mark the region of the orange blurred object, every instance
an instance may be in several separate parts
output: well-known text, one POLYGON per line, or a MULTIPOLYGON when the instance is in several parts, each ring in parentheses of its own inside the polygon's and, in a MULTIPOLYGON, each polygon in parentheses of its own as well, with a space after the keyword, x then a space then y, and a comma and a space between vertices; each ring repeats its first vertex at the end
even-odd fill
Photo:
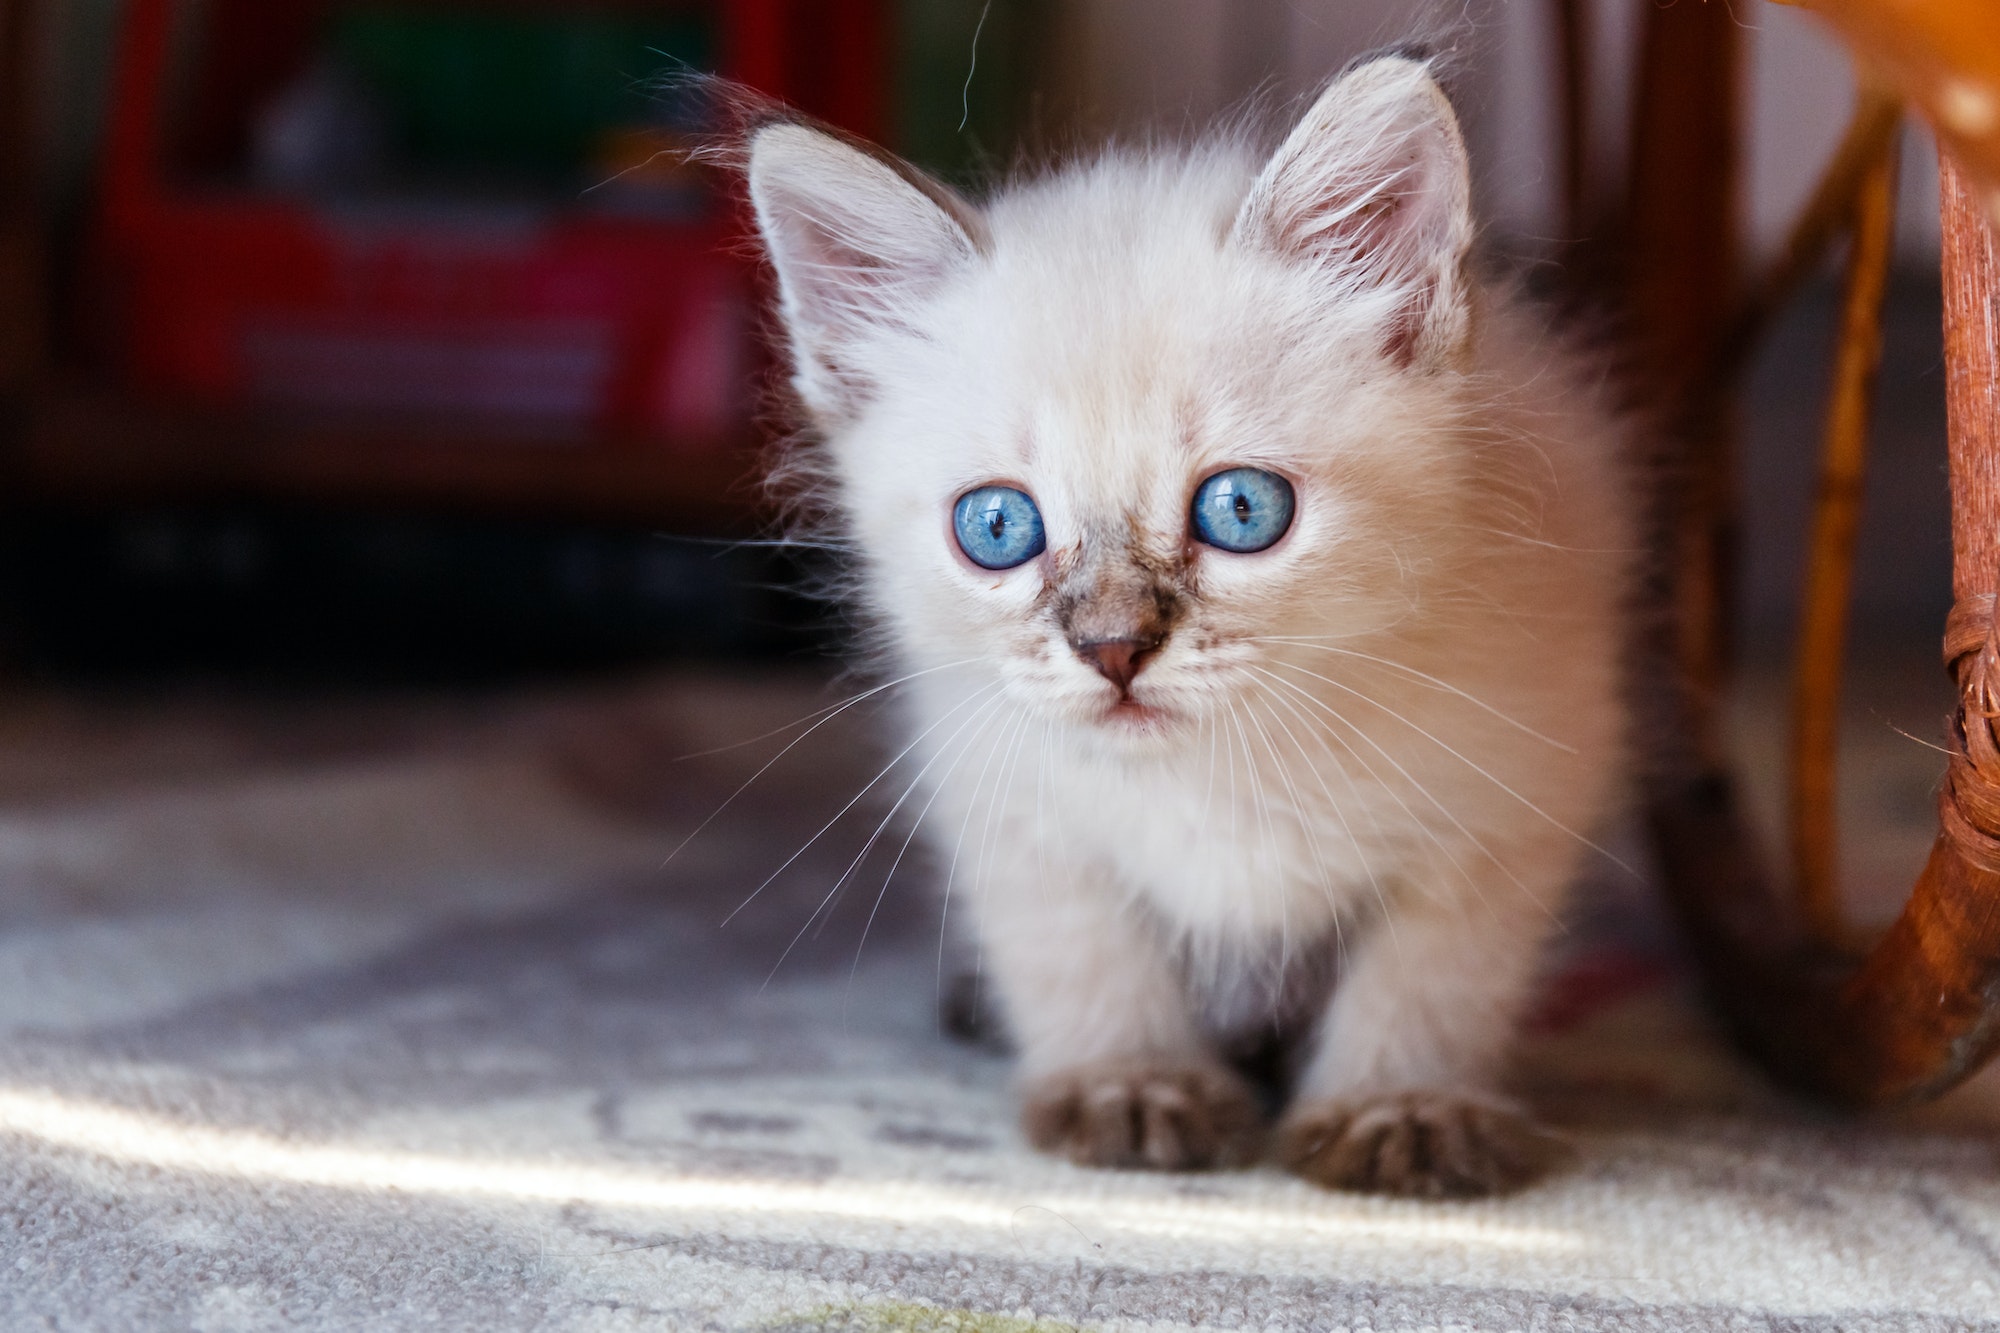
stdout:
POLYGON ((2000 4, 1992 0, 1777 0, 1813 11, 1837 28, 1856 58, 1875 78, 1893 87, 1923 112, 1962 171, 1976 182, 1989 217, 2000 223, 2000 4))

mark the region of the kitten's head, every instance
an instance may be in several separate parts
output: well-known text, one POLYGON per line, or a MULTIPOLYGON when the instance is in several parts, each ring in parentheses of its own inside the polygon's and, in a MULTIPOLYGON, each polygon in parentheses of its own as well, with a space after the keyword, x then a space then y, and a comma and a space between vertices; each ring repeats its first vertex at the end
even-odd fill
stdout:
POLYGON ((1171 152, 1116 154, 1009 188, 977 208, 889 156, 795 123, 766 124, 750 140, 749 185, 759 227, 777 274, 795 390, 820 432, 835 503, 861 553, 869 596, 917 668, 968 659, 990 665, 1017 701, 1111 737, 1185 734, 1244 691, 1275 688, 1258 675, 1276 637, 1365 635, 1409 616, 1465 484, 1463 448, 1453 448, 1474 311, 1464 267, 1471 233, 1464 147, 1451 108, 1422 61, 1390 56, 1357 67, 1334 83, 1266 162, 1234 139, 1171 152))

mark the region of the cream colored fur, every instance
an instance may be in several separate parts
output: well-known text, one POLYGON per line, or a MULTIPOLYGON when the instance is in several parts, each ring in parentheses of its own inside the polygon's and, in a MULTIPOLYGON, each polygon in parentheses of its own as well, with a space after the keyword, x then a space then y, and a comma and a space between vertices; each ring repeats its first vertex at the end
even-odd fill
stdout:
MULTIPOLYGON (((1222 1040, 1270 1025, 1288 976, 1339 971, 1295 1081, 1293 1123, 1321 1116, 1336 1137, 1386 1117, 1418 1137, 1512 1114, 1494 1095, 1538 959, 1590 838, 1619 792, 1621 619, 1632 539, 1619 433, 1584 365, 1506 290, 1469 278, 1465 160, 1454 117, 1423 62, 1393 57, 1362 66, 1333 85, 1268 162, 1236 136, 1185 148, 1118 151, 1008 187, 975 209, 891 163, 798 124, 767 125, 751 141, 751 195, 779 277, 797 391, 824 436, 815 458, 860 561, 859 591, 883 630, 884 671, 919 673, 902 688, 923 823, 949 876, 950 912, 971 926, 1017 1043, 1032 1107, 1053 1097, 1048 1144, 1083 1159, 1191 1166, 1227 1155, 1188 1146, 1226 1117, 1176 1071, 1220 1072, 1222 1040), (1247 464, 1285 475, 1298 495, 1292 529, 1269 551, 1233 555, 1189 538, 1190 495, 1214 471, 1247 464), (1115 620, 1148 587, 1171 588, 1179 618, 1131 686, 1132 706, 1065 641, 1064 606, 1115 620), (1044 514, 1048 554, 1008 571, 978 569, 953 544, 953 501, 988 482, 1027 490, 1044 514), (1106 1105, 1135 1138, 1105 1149, 1082 1142, 1106 1105)), ((1512 1182, 1507 1171, 1401 1171, 1381 1130, 1361 1168, 1293 1163, 1330 1184, 1448 1194, 1512 1182)))

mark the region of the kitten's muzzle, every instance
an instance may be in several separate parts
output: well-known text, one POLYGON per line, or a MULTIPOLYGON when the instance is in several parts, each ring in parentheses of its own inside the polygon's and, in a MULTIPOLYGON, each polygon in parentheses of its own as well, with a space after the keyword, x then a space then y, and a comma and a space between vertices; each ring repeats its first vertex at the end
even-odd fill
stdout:
POLYGON ((1128 693, 1132 682, 1163 641, 1164 636, 1101 639, 1082 642, 1071 641, 1071 646, 1076 655, 1116 686, 1122 696, 1128 693))

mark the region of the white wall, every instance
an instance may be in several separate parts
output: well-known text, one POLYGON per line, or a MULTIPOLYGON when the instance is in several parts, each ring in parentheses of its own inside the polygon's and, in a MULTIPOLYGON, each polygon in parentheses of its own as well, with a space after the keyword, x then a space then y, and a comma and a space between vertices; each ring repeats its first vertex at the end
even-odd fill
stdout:
MULTIPOLYGON (((1550 0, 1052 0, 1062 35, 1047 79, 1090 130, 1180 129, 1205 123, 1258 90, 1277 99, 1305 97, 1356 53, 1418 36, 1439 37, 1457 53, 1456 93, 1469 123, 1485 216, 1503 231, 1527 239, 1553 234, 1559 185, 1550 0)), ((1754 245, 1772 246, 1807 193, 1844 123, 1853 90, 1845 55, 1809 14, 1765 0, 1680 0, 1730 5, 1751 39, 1749 172, 1745 223, 1754 245)), ((81 181, 97 122, 105 53, 120 0, 43 0, 50 69, 47 116, 53 173, 66 195, 81 181)), ((1593 0, 1596 42, 1595 153, 1607 167, 1618 159, 1625 132, 1631 52, 1646 6, 1664 0, 1593 0)), ((1900 246, 1911 262, 1934 263, 1938 251, 1935 159, 1926 133, 1911 134, 1904 157, 1900 246)))
MULTIPOLYGON (((1811 190, 1821 166, 1844 125, 1853 96, 1854 80, 1845 52, 1821 23, 1800 10, 1760 2, 1753 11, 1757 24, 1750 107, 1753 134, 1750 167, 1754 185, 1747 202, 1750 233, 1767 244, 1774 243, 1811 190)), ((1899 247, 1905 259, 1936 264, 1939 258, 1938 182, 1935 148, 1926 128, 1917 120, 1905 134, 1898 222, 1899 247)))
MULTIPOLYGON (((1204 123, 1258 89, 1282 98, 1304 96, 1356 53, 1416 36, 1442 36, 1457 54, 1457 96, 1467 118, 1487 218, 1505 232, 1530 239, 1555 233, 1559 179, 1555 123, 1555 58, 1549 0, 1075 0, 1064 6, 1062 80, 1086 124, 1096 130, 1178 129, 1204 123)), ((1846 119, 1854 88, 1844 53, 1809 15, 1765 0, 1705 0, 1732 5, 1750 41, 1745 235, 1761 250, 1774 246, 1810 190, 1846 119)), ((1622 151, 1629 106, 1629 70, 1646 0, 1595 0, 1594 157, 1608 169, 1622 151)), ((1928 136, 1918 128, 1906 144, 1900 245, 1911 262, 1934 262, 1937 252, 1936 170, 1928 136)))

